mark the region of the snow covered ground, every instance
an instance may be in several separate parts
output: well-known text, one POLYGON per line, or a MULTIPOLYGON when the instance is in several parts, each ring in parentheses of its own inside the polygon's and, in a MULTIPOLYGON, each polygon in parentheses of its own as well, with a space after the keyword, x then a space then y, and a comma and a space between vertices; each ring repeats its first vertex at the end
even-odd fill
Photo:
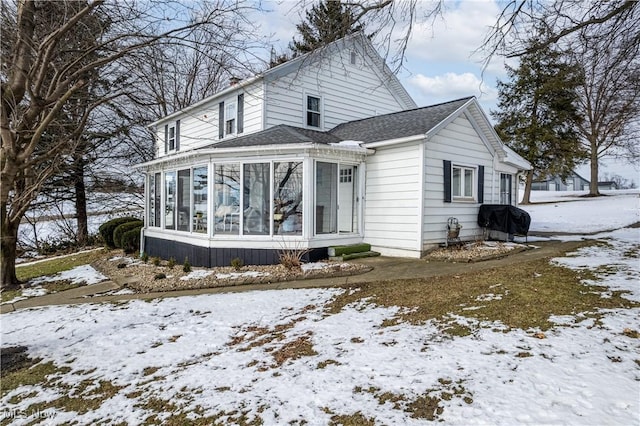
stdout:
POLYGON ((533 191, 531 197, 533 203, 545 203, 519 206, 530 214, 532 219, 530 232, 575 233, 590 233, 621 228, 640 221, 640 202, 639 189, 634 190, 612 191, 603 191, 608 196, 594 199, 580 197, 588 191, 533 191))
MULTIPOLYGON (((26 410, 31 404, 55 399, 65 383, 76 387, 84 380, 106 380, 122 388, 96 408, 83 413, 47 410, 45 424, 92 424, 108 418, 108 423, 140 424, 150 414, 145 402, 169 401, 191 417, 221 415, 220 423, 230 423, 243 411, 248 421, 259 416, 266 425, 294 424, 329 425, 332 416, 358 413, 381 424, 423 424, 427 421, 413 417, 408 403, 392 399, 394 395, 424 404, 426 396, 439 397, 443 424, 501 424, 640 425, 640 339, 632 336, 640 330, 640 308, 603 311, 600 320, 581 315, 553 317, 558 326, 546 331, 544 340, 533 337, 535 330, 507 330, 499 323, 485 324, 462 317, 456 320, 473 328, 474 334, 460 338, 444 334, 435 322, 419 325, 401 324, 380 327, 399 310, 377 306, 361 301, 331 315, 322 309, 341 289, 309 289, 253 292, 166 299, 149 302, 135 301, 118 305, 85 305, 34 309, 1 315, 2 345, 28 345, 30 355, 72 370, 58 373, 61 382, 55 387, 23 386, 3 396, 0 401, 11 424, 22 425, 34 420, 26 410), (310 351, 300 358, 287 358, 287 348, 307 345, 310 351)), ((610 243, 587 247, 552 261, 567 267, 593 271, 598 285, 629 292, 624 297, 640 302, 640 228, 626 228, 586 237, 610 243)), ((626 195, 528 207, 536 225, 547 231, 593 233, 638 222, 638 192, 626 195)))

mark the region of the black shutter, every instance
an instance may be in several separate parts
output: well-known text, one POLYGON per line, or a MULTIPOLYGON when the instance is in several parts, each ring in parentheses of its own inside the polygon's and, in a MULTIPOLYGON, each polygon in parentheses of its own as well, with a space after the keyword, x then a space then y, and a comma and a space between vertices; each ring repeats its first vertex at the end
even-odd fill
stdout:
POLYGON ((244 108, 244 94, 239 94, 237 98, 237 132, 238 134, 243 133, 244 108))
POLYGON ((443 176, 444 180, 444 202, 450 203, 452 200, 451 176, 452 169, 451 166, 451 161, 443 160, 443 164, 444 174, 443 176))
POLYGON ((167 154, 168 152, 168 132, 169 134, 168 126, 169 128, 168 123, 166 126, 165 124, 164 134, 165 132, 164 139, 164 153, 167 154))
POLYGON ((512 203, 512 175, 508 175, 508 204, 511 205, 512 203))
POLYGON ((175 149, 177 152, 180 148, 180 120, 177 120, 175 126, 175 149))
POLYGON ((224 102, 220 102, 219 105, 219 139, 223 139, 224 137, 224 102))
POLYGON ((483 204, 484 200, 484 166, 480 165, 478 167, 478 202, 483 204))

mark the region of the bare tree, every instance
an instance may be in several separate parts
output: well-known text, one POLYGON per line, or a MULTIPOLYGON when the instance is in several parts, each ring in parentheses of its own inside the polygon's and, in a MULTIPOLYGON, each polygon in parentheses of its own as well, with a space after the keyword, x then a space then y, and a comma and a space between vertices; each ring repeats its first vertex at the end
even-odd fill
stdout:
POLYGON ((585 30, 578 34, 571 46, 575 60, 582 68, 584 77, 579 93, 578 111, 584 119, 578 127, 584 148, 589 155, 590 167, 590 197, 599 195, 598 184, 599 166, 600 160, 606 157, 622 157, 636 163, 640 157, 640 147, 638 143, 640 136, 640 44, 638 40, 639 29, 637 23, 640 19, 640 9, 634 9, 638 19, 628 22, 626 27, 608 28, 607 26, 599 27, 597 31, 585 30))
POLYGON ((553 2, 540 2, 532 0, 512 0, 507 2, 482 47, 486 55, 485 66, 494 54, 517 57, 533 53, 531 49, 543 49, 554 44, 565 50, 574 52, 572 60, 582 66, 584 75, 578 109, 584 120, 578 129, 589 158, 591 171, 590 196, 599 196, 598 183, 599 161, 606 156, 616 156, 638 161, 639 148, 637 142, 640 131, 639 115, 640 79, 639 53, 640 45, 640 2, 634 0, 600 1, 587 2, 580 0, 561 0, 553 2), (532 28, 543 27, 548 35, 535 46, 523 42, 529 40, 532 28))
POLYGON ((509 0, 505 4, 493 27, 488 34, 481 48, 486 52, 486 65, 494 54, 500 54, 509 57, 517 57, 527 53, 531 53, 531 49, 543 49, 551 45, 556 44, 577 33, 596 30, 604 26, 611 29, 616 34, 629 23, 637 22, 636 14, 640 6, 640 2, 633 0, 618 0, 602 2, 597 1, 569 0, 560 0, 552 2, 542 2, 534 0, 509 0), (537 47, 527 46, 522 42, 529 40, 532 28, 543 24, 547 33, 546 38, 537 47))
MULTIPOLYGON (((206 29, 224 39, 227 45, 237 42, 242 38, 237 34, 238 22, 244 21, 249 5, 241 0, 233 1, 216 0, 187 6, 173 1, 149 1, 145 2, 96 0, 54 2, 23 0, 13 3, 2 1, 3 42, 2 46, 0 133, 2 141, 0 160, 2 184, 0 191, 1 248, 0 287, 5 288, 18 286, 15 270, 17 231, 21 220, 47 179, 57 173, 60 165, 68 155, 74 151, 92 113, 101 105, 111 102, 127 92, 129 82, 122 59, 151 46, 167 43, 178 45, 197 29, 206 29), (51 131, 62 123, 61 114, 70 101, 100 74, 119 76, 111 87, 88 105, 73 127, 61 132, 51 131), (93 34, 93 38, 73 37, 83 31, 93 34)), ((236 58, 240 64, 246 58, 236 58)))

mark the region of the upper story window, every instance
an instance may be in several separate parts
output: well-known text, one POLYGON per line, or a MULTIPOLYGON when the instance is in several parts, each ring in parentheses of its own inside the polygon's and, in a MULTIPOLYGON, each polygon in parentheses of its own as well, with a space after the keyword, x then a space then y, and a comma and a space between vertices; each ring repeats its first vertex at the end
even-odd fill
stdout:
POLYGON ((179 150, 180 136, 180 120, 177 120, 176 122, 165 125, 165 136, 164 140, 165 150, 164 148, 165 153, 179 150))
POLYGON ((219 103, 218 134, 219 139, 223 139, 225 136, 235 134, 241 134, 244 130, 244 94, 240 93, 237 97, 219 103))
POLYGON ((306 101, 306 124, 307 126, 320 128, 321 118, 321 111, 320 107, 321 101, 320 97, 308 95, 306 101))
POLYGON ((168 141, 168 147, 169 151, 171 151, 175 150, 175 126, 170 126, 168 130, 169 130, 168 141))
POLYGON ((225 113, 225 135, 236 133, 236 102, 230 102, 226 104, 225 113))
POLYGON ((463 199, 473 199, 473 196, 475 168, 452 165, 452 194, 454 198, 463 199))

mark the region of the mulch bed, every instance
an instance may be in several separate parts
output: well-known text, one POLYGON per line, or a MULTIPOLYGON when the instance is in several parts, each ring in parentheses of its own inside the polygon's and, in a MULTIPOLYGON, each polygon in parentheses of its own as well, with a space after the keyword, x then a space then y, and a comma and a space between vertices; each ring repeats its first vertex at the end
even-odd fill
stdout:
POLYGON ((99 271, 117 283, 126 283, 126 287, 141 293, 196 289, 232 286, 281 282, 306 279, 350 276, 367 272, 371 270, 369 266, 351 263, 339 262, 326 262, 326 266, 321 269, 288 269, 281 265, 258 265, 244 266, 238 269, 231 267, 201 268, 192 268, 192 273, 183 272, 183 265, 177 264, 170 268, 164 260, 159 267, 149 263, 145 263, 132 257, 116 255, 112 255, 91 264, 99 271), (164 278, 159 278, 160 274, 164 274, 164 278))

